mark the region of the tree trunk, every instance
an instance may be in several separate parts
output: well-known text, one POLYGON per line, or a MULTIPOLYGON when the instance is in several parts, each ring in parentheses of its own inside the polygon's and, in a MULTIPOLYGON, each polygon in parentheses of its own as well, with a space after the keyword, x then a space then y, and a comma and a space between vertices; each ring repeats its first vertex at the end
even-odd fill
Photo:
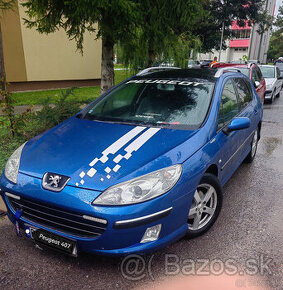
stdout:
POLYGON ((149 41, 148 56, 148 67, 152 67, 154 63, 154 51, 152 41, 149 41))
MULTIPOLYGON (((0 71, 1 69, 0 74, 1 81, 0 79, 1 85, 1 89, 2 91, 6 91, 6 75, 4 61, 3 44, 2 38, 2 34, 1 23, 0 26, 0 71)), ((3 96, 0 96, 0 100, 2 97, 3 96)))
POLYGON ((104 36, 102 38, 102 53, 101 74, 101 92, 102 94, 109 90, 114 84, 114 73, 113 54, 114 42, 110 39, 104 36))

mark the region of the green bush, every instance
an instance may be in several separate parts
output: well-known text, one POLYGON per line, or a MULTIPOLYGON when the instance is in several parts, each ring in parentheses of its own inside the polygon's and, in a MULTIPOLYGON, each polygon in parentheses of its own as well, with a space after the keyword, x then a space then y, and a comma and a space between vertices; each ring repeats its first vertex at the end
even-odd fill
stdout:
POLYGON ((47 129, 51 128, 55 126, 77 113, 80 109, 80 104, 72 100, 71 101, 67 100, 73 93, 74 88, 61 92, 60 98, 53 104, 50 104, 50 99, 47 99, 44 104, 42 109, 38 112, 34 116, 36 120, 40 125, 40 126, 43 131, 47 129))
POLYGON ((50 100, 46 98, 42 109, 37 112, 25 112, 24 114, 0 116, 0 175, 9 157, 17 147, 26 141, 47 130, 57 125, 80 111, 80 103, 68 99, 73 93, 73 89, 68 89, 62 93, 59 99, 54 104, 50 104, 50 100), (12 132, 10 126, 10 119, 16 120, 17 129, 12 132))

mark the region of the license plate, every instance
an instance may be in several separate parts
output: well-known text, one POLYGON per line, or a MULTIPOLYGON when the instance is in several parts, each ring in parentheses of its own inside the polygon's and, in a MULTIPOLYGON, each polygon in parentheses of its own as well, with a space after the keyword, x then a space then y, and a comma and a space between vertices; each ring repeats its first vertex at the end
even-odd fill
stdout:
POLYGON ((72 240, 66 238, 52 233, 41 229, 32 229, 31 234, 32 239, 34 239, 36 243, 38 243, 64 252, 72 255, 76 256, 77 252, 76 247, 76 242, 72 240))

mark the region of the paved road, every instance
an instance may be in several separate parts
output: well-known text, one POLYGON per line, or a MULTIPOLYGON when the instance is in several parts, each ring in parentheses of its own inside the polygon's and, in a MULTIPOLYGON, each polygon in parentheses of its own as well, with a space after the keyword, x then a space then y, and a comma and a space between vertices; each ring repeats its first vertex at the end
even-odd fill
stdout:
MULTIPOLYGON (((122 275, 121 269, 122 259, 116 259, 86 255, 81 256, 77 259, 59 255, 51 251, 42 251, 38 249, 29 241, 16 237, 13 228, 6 218, 0 221, 0 289, 129 289, 136 286, 141 287, 145 285, 157 285, 166 276, 166 266, 169 273, 178 272, 178 267, 187 273, 191 273, 194 264, 201 274, 206 274, 209 267, 211 273, 218 274, 225 262, 224 270, 228 272, 232 268, 226 263, 230 262, 237 267, 238 274, 247 273, 235 282, 238 287, 244 289, 248 286, 261 283, 259 277, 263 278, 268 288, 283 289, 283 283, 283 190, 283 92, 280 98, 275 100, 274 104, 264 106, 264 119, 262 131, 262 138, 255 161, 252 165, 243 164, 224 188, 225 197, 222 211, 218 220, 214 226, 205 236, 192 240, 184 239, 154 254, 154 256, 149 255, 144 258, 146 264, 145 271, 137 274, 131 273, 135 264, 131 263, 131 267, 122 275), (192 259, 186 261, 191 267, 183 268, 184 259, 192 259), (167 267, 166 259, 176 266, 167 267), (181 262, 175 262, 178 256, 181 262), (199 266, 206 266, 204 271, 199 266), (204 261, 198 259, 210 259, 204 261)), ((236 272, 234 267, 230 274, 236 272)), ((128 264, 124 263, 124 270, 128 264)))

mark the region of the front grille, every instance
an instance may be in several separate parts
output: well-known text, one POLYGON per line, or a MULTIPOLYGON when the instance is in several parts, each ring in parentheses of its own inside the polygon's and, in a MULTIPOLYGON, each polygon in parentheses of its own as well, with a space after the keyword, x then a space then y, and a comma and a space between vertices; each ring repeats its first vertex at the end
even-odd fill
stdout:
POLYGON ((84 219, 83 216, 73 212, 67 211, 47 204, 36 202, 38 201, 23 199, 17 200, 9 197, 8 200, 11 206, 15 211, 22 210, 22 214, 21 216, 25 219, 48 228, 76 236, 83 237, 96 237, 100 235, 105 231, 107 226, 106 220, 105 223, 89 220, 84 219))

